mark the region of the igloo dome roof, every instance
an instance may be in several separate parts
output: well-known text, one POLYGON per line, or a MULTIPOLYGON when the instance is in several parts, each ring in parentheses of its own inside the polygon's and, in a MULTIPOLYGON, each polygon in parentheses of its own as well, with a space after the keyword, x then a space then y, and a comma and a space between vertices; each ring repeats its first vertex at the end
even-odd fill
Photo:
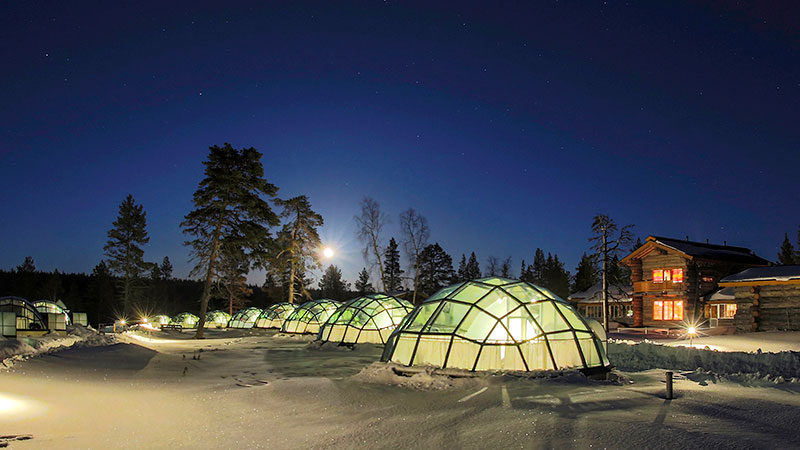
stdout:
POLYGON ((367 342, 384 344, 394 330, 414 307, 409 301, 384 294, 378 293, 376 294, 368 294, 348 301, 332 315, 320 330, 319 339, 326 342, 351 343, 367 342))
POLYGON ((548 290, 527 282, 494 277, 460 283, 444 288, 426 300, 410 314, 391 336, 386 346, 382 360, 407 365, 427 365, 442 368, 456 368, 470 370, 520 370, 525 371, 555 369, 601 369, 609 365, 601 341, 593 332, 587 321, 568 303, 548 290))
POLYGON ((308 301, 301 305, 294 311, 289 316, 284 322, 281 328, 281 332, 294 333, 318 333, 320 328, 328 319, 342 304, 334 300, 324 299, 308 301))
POLYGON ((255 326, 258 328, 280 328, 285 320, 294 312, 298 305, 286 302, 281 302, 265 308, 258 318, 255 326))

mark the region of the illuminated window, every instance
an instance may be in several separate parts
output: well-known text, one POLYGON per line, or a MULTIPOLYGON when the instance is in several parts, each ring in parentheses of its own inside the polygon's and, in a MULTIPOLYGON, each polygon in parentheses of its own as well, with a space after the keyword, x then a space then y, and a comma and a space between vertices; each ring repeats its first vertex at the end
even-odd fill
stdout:
POLYGON ((711 318, 728 319, 733 319, 737 311, 737 304, 716 304, 711 307, 711 318))
POLYGON ((682 268, 677 268, 673 269, 653 269, 653 282, 658 283, 669 282, 682 283, 684 279, 684 274, 682 268))
POLYGON ((708 276, 704 276, 701 278, 702 282, 706 283, 710 283, 714 281, 713 277, 708 276))
POLYGON ((662 283, 664 280, 664 272, 666 272, 662 269, 654 269, 653 272, 653 282, 656 283, 662 283))
POLYGON ((672 269, 672 281, 675 283, 682 283, 684 278, 682 277, 684 276, 682 268, 674 268, 676 269, 672 269))
POLYGON ((653 314, 653 320, 683 320, 683 300, 667 301, 662 301, 654 301, 653 314))

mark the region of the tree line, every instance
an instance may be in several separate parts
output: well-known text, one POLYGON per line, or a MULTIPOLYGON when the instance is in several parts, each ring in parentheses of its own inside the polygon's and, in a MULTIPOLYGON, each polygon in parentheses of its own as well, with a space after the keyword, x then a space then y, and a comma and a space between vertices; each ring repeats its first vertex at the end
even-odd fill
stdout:
POLYGON ((593 226, 594 240, 599 240, 605 232, 605 246, 596 243, 591 254, 584 254, 573 276, 557 255, 537 247, 528 265, 523 258, 517 272, 513 271, 511 258, 500 259, 490 254, 482 267, 475 252, 462 253, 456 269, 451 256, 435 241, 431 243, 431 232, 427 219, 412 207, 398 215, 400 234, 385 240, 385 227, 391 220, 374 198, 363 197, 360 214, 353 218, 366 264, 351 287, 336 265, 328 265, 317 284, 308 276, 309 270, 322 269, 321 242, 318 230, 324 223, 322 216, 314 210, 307 195, 278 198, 279 189, 265 179, 261 153, 253 148, 236 149, 227 143, 222 146, 211 146, 204 167, 204 175, 193 195, 193 208, 180 224, 193 266, 188 280, 174 278, 172 264, 167 256, 150 262, 145 257, 144 247, 149 241, 146 210, 129 194, 119 206, 118 214, 107 234, 104 256, 90 275, 38 272, 31 256, 13 271, 0 271, 0 293, 35 298, 63 299, 71 309, 86 311, 95 323, 121 317, 135 318, 154 313, 174 314, 183 311, 197 311, 200 318, 197 336, 201 338, 206 312, 212 308, 225 309, 232 313, 248 304, 263 307, 280 301, 301 302, 318 296, 340 300, 375 291, 403 293, 416 304, 448 284, 488 276, 517 278, 540 285, 565 298, 572 292, 587 289, 602 279, 623 285, 630 276, 618 264, 619 253, 629 242, 629 227, 623 227, 622 232, 609 247, 608 232, 616 230, 616 225, 606 216, 598 215, 593 226), (265 282, 260 286, 247 284, 247 276, 252 269, 266 272, 265 282), (407 266, 401 263, 401 253, 406 256, 407 266), (596 227, 598 220, 605 224, 603 230, 596 227), (371 273, 377 271, 377 280, 372 280, 371 273))

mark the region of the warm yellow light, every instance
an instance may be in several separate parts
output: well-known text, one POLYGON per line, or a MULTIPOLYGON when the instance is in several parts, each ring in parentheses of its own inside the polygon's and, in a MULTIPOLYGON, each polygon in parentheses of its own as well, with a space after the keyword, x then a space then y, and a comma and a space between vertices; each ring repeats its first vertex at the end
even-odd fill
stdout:
POLYGON ((119 321, 121 325, 125 325, 126 324, 126 320, 124 319, 120 319, 120 321, 119 321))
POLYGON ((329 247, 325 247, 322 252, 324 257, 327 258, 331 258, 333 257, 335 253, 333 249, 329 247))
POLYGON ((146 323, 148 322, 148 318, 144 317, 143 319, 142 317, 142 322, 146 323))
POLYGON ((696 328, 692 326, 687 329, 687 333, 690 335, 692 335, 696 334, 696 328))

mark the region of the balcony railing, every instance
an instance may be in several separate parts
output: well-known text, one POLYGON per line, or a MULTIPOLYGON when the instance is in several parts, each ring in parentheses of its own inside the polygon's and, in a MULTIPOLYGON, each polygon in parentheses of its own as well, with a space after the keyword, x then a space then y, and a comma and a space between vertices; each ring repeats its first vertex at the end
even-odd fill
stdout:
POLYGON ((684 282, 677 283, 669 281, 658 283, 650 281, 633 282, 634 288, 634 292, 653 292, 676 291, 683 291, 686 287, 684 282))

